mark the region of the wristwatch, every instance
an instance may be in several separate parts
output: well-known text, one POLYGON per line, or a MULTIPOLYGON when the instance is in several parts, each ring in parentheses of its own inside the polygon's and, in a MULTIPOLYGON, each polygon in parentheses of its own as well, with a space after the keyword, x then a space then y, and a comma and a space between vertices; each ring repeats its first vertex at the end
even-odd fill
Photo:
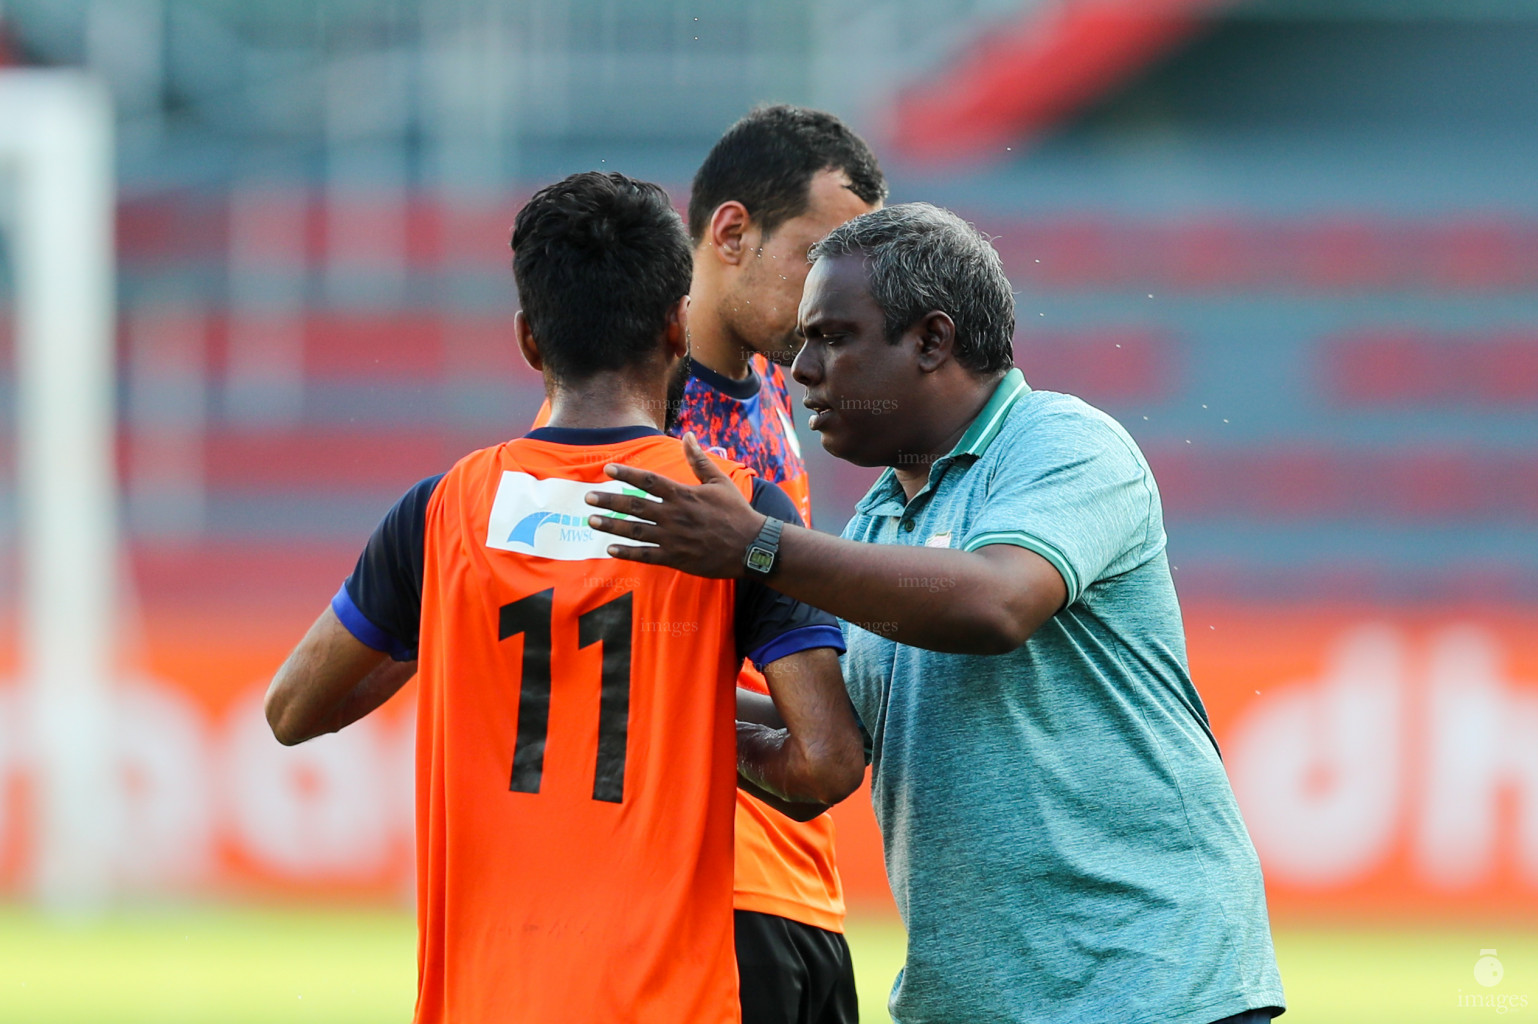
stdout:
POLYGON ((772 573, 777 556, 779 541, 784 524, 782 520, 769 516, 755 540, 748 546, 744 559, 744 565, 749 575, 765 579, 772 573))

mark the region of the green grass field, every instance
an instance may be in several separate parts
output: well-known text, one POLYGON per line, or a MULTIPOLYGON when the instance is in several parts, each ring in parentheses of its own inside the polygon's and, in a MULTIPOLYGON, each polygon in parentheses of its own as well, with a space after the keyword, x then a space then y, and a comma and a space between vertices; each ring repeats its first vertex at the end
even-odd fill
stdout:
MULTIPOLYGON (((0 909, 0 1020, 17 1024, 355 1024, 408 1021, 414 995, 413 918, 399 911, 196 908, 120 912, 97 924, 54 924, 24 909, 0 909)), ((1278 953, 1292 1009, 1287 1018, 1305 1024, 1426 1024, 1508 1017, 1461 995, 1531 996, 1517 1017, 1538 1016, 1538 931, 1433 927, 1357 928, 1288 926, 1276 929, 1278 953), (1481 948, 1497 948, 1506 973, 1498 987, 1486 989, 1474 982, 1472 968, 1481 948)), ((887 918, 857 917, 850 922, 849 937, 858 965, 863 1022, 887 1022, 885 994, 902 959, 904 939, 900 925, 887 918)))

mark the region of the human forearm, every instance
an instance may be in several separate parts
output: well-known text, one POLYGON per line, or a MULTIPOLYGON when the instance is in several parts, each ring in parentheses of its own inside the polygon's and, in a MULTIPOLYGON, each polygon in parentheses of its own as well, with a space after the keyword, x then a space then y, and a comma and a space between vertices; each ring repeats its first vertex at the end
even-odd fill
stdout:
POLYGON ((752 719, 737 722, 739 775, 747 791, 766 800, 791 817, 804 819, 839 801, 857 788, 864 774, 863 742, 857 719, 846 692, 836 650, 820 647, 803 650, 774 660, 763 667, 769 698, 738 689, 739 715, 745 711, 752 719), (781 804, 807 805, 790 807, 781 804))
POLYGON ((739 785, 747 792, 797 821, 806 821, 824 812, 848 793, 823 790, 805 757, 796 755, 787 730, 770 728, 756 723, 737 721, 739 785))
POLYGON ((773 702, 772 697, 766 693, 759 693, 745 688, 739 685, 736 692, 736 717, 739 722, 754 723, 776 729, 785 729, 785 724, 773 702))
POLYGON ((998 654, 1020 646, 1037 623, 1023 606, 1018 577, 1008 566, 979 553, 850 541, 789 525, 784 528, 771 585, 784 594, 823 609, 855 625, 904 644, 947 653, 998 654))
POLYGON ((789 751, 786 744, 789 739, 789 731, 771 696, 738 686, 736 693, 739 770, 739 786, 746 792, 794 820, 806 821, 825 811, 830 804, 787 799, 783 794, 798 790, 796 776, 808 774, 805 764, 793 767, 788 763, 789 751))
POLYGON ((410 677, 411 672, 401 673, 384 653, 367 647, 352 636, 328 606, 278 670, 265 696, 264 711, 276 739, 288 746, 337 729, 372 711, 410 677))
POLYGON ((384 704, 415 676, 417 661, 401 662, 387 659, 382 662, 349 691, 317 728, 315 735, 336 732, 366 716, 384 704))
MULTIPOLYGON (((999 543, 971 551, 851 542, 787 524, 783 530, 769 585, 780 592, 910 645, 948 653, 995 654, 1014 650, 1064 605, 1068 594, 1062 577, 1045 558, 1022 547, 999 543)), ((745 553, 765 524, 766 515, 756 510, 699 449, 692 436, 685 439, 686 452, 702 485, 690 487, 629 466, 607 466, 610 475, 649 493, 655 500, 607 492, 589 492, 587 503, 627 517, 595 515, 588 520, 591 528, 642 543, 610 547, 612 557, 662 565, 709 578, 743 578, 745 553)))

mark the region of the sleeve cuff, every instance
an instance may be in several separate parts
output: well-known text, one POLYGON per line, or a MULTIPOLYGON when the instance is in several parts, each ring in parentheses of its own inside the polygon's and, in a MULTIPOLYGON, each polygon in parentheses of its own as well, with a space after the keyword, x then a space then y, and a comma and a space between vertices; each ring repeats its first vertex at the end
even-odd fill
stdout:
POLYGON ((349 594, 344 583, 331 602, 331 608, 346 629, 361 643, 368 647, 389 654, 395 661, 408 661, 416 658, 416 652, 405 647, 395 638, 374 624, 359 610, 349 594))
POLYGON ((760 671, 766 665, 789 655, 816 648, 831 648, 842 654, 846 649, 841 631, 836 625, 818 624, 799 627, 779 635, 749 653, 748 657, 760 671))
POLYGON ((965 540, 961 549, 970 552, 986 546, 1005 544, 1021 547, 1043 557, 1058 571, 1064 582, 1068 594, 1065 606, 1072 605, 1080 596, 1081 588, 1079 576, 1060 549, 1040 539, 1019 531, 991 531, 973 535, 965 540))

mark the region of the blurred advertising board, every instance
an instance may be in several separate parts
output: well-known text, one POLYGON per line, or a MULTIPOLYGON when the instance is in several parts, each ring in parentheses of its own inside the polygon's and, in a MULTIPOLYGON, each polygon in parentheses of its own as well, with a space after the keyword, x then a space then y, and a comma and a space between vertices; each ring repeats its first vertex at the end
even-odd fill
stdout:
MULTIPOLYGON (((1191 662, 1249 827, 1263 859, 1273 913, 1318 916, 1501 916, 1538 911, 1538 610, 1473 609, 1406 612, 1357 607, 1328 609, 1188 607, 1191 662)), ((290 749, 273 741, 260 710, 266 682, 302 628, 292 616, 217 623, 186 613, 145 620, 115 708, 119 791, 105 807, 116 838, 118 883, 127 892, 407 901, 412 887, 413 691, 409 688, 378 713, 339 734, 290 749)), ((19 893, 27 886, 32 791, 21 691, 0 686, 0 888, 19 893)), ((852 907, 889 907, 879 836, 864 792, 837 808, 843 873, 852 907)))

